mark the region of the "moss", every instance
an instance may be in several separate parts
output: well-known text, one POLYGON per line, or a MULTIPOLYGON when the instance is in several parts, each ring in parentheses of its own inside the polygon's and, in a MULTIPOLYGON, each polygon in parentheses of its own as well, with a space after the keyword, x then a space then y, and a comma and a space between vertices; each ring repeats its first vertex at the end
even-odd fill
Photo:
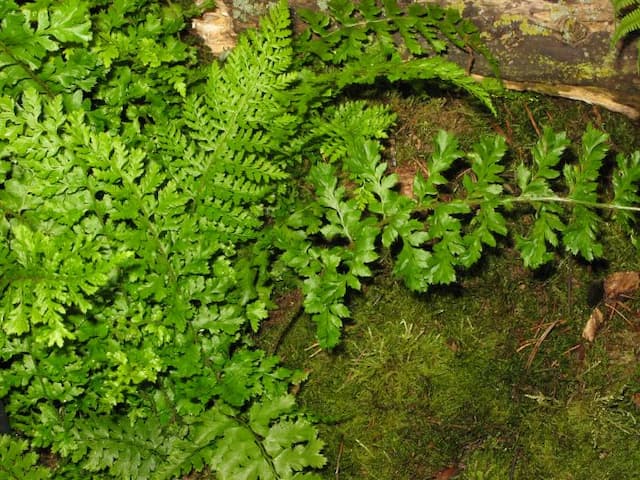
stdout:
POLYGON ((542 26, 531 23, 525 16, 517 14, 503 14, 494 23, 494 27, 509 26, 515 23, 517 24, 517 28, 525 35, 549 35, 552 33, 549 29, 542 26))
POLYGON ((581 63, 569 63, 555 60, 547 55, 538 55, 530 57, 531 64, 536 66, 536 68, 550 73, 553 77, 570 79, 575 83, 581 80, 606 79, 606 78, 633 72, 623 72, 620 67, 615 64, 617 57, 617 52, 613 50, 608 53, 597 63, 585 57, 585 62, 581 63))

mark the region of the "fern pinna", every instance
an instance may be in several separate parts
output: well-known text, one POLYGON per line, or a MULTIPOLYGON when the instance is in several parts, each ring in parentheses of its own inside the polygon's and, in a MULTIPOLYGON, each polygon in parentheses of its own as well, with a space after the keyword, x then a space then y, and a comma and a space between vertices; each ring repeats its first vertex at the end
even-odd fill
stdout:
POLYGON ((616 42, 627 36, 633 32, 640 29, 640 2, 637 0, 611 0, 616 14, 619 18, 618 24, 617 24, 612 38, 612 42, 616 42))
POLYGON ((314 77, 305 79, 320 90, 328 83, 335 89, 343 89, 346 85, 361 84, 370 84, 379 79, 395 81, 420 79, 442 81, 466 91, 481 100, 489 109, 493 110, 489 92, 470 77, 465 70, 443 56, 451 46, 484 55, 498 74, 495 61, 481 40, 479 31, 472 23, 462 18, 456 10, 443 8, 434 4, 425 5, 416 3, 402 9, 396 0, 368 0, 357 2, 350 0, 330 0, 327 13, 301 9, 300 14, 308 26, 296 39, 297 63, 304 66, 312 66, 315 73, 314 77))

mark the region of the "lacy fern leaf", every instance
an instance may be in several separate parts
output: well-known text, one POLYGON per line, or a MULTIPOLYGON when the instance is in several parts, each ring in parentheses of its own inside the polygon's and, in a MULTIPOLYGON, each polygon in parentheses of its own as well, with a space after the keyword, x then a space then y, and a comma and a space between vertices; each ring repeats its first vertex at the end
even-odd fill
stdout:
MULTIPOLYGON (((612 0, 615 13, 618 18, 618 22, 613 33, 611 41, 614 44, 640 29, 640 2, 637 0, 612 0)), ((637 43, 639 55, 638 60, 638 67, 640 70, 640 43, 637 43)))
POLYGON ((38 459, 38 455, 32 452, 28 452, 28 441, 15 439, 8 435, 0 435, 0 475, 3 479, 12 480, 44 480, 52 478, 51 471, 41 466, 37 465, 38 459))
MULTIPOLYGON (((211 405, 225 409, 236 427, 241 414, 259 401, 282 396, 294 374, 278 366, 278 360, 246 346, 244 333, 265 318, 270 289, 265 283, 269 246, 255 246, 266 208, 283 191, 291 139, 298 129, 286 93, 297 76, 289 71, 292 59, 288 8, 281 2, 258 32, 248 33, 224 64, 210 67, 206 81, 178 101, 175 96, 165 100, 181 105, 180 111, 169 108, 160 115, 153 107, 123 126, 120 112, 87 110, 91 105, 77 97, 41 95, 29 88, 20 96, 0 95, 0 144, 3 251, 0 312, 3 319, 0 354, 7 363, 0 380, 0 394, 7 399, 7 411, 18 420, 15 427, 29 434, 31 446, 49 448, 60 454, 65 469, 74 464, 88 472, 120 478, 156 478, 178 445, 199 440, 200 459, 191 457, 179 465, 183 474, 203 463, 227 478, 237 478, 257 465, 265 465, 263 479, 300 475, 322 463, 315 427, 284 408, 276 413, 287 417, 273 420, 272 459, 256 442, 234 445, 230 456, 220 453, 237 439, 231 435, 212 436, 181 425, 196 425, 211 405), (117 119, 111 129, 104 132, 100 115, 117 119), (282 456, 281 472, 271 466, 282 456), (73 405, 57 412, 58 404, 73 405)), ((117 6, 137 12, 135 3, 117 6)), ((212 428, 223 429, 228 424, 222 420, 212 428)), ((144 66, 155 68, 150 58, 144 66)))
POLYGON ((637 193, 640 189, 640 152, 634 152, 627 157, 621 154, 616 156, 616 162, 618 169, 613 179, 613 188, 614 192, 613 205, 620 208, 615 210, 614 217, 617 221, 631 237, 635 245, 638 246, 637 226, 638 222, 637 215, 634 215, 634 206, 640 205, 640 194, 637 193))
POLYGON ((608 150, 607 142, 608 135, 595 129, 590 124, 582 137, 582 149, 579 156, 579 164, 571 166, 566 165, 563 171, 565 179, 569 188, 568 198, 576 203, 572 216, 563 233, 563 240, 567 249, 574 254, 579 254, 590 261, 603 255, 603 247, 597 240, 598 224, 599 220, 598 216, 591 207, 597 203, 598 197, 597 193, 599 173, 604 158, 608 150))
POLYGON ((366 55, 374 44, 380 43, 390 55, 401 56, 408 54, 419 56, 430 53, 443 53, 449 44, 462 48, 478 48, 485 54, 477 28, 470 22, 462 18, 456 10, 443 8, 435 4, 427 5, 415 4, 406 9, 399 7, 397 0, 385 1, 370 0, 358 2, 348 0, 333 0, 328 3, 329 10, 328 14, 306 10, 301 10, 300 14, 309 27, 305 34, 300 37, 298 49, 309 55, 314 55, 326 62, 337 64, 345 64, 366 55))

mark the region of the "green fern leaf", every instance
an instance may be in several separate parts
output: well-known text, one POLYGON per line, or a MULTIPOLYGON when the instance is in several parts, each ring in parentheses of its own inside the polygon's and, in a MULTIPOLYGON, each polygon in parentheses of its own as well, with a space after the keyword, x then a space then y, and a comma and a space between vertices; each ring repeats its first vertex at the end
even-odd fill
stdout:
POLYGON ((558 233, 565 231, 565 226, 558 213, 559 210, 556 205, 547 205, 542 207, 538 210, 534 224, 527 237, 519 236, 516 237, 516 246, 522 257, 524 263, 527 268, 537 268, 552 260, 554 255, 548 250, 547 243, 555 247, 559 244, 558 233))
POLYGON ((427 169, 429 174, 426 180, 421 173, 417 174, 414 180, 414 193, 419 204, 424 204, 428 205, 433 199, 426 199, 427 196, 432 197, 436 197, 438 193, 437 186, 448 184, 448 180, 442 175, 452 166, 453 163, 463 155, 459 148, 457 138, 443 130, 440 130, 434 142, 434 150, 427 162, 427 169))
POLYGON ((635 5, 640 4, 639 0, 610 0, 613 5, 614 9, 616 13, 621 11, 633 5, 635 5))
POLYGON ((360 100, 355 102, 347 102, 336 107, 327 108, 323 115, 313 120, 313 125, 310 137, 320 142, 319 151, 330 161, 344 160, 348 162, 352 155, 351 139, 361 137, 375 139, 383 139, 387 137, 387 131, 394 122, 396 117, 389 109, 381 105, 368 105, 360 100))
POLYGON ((518 185, 521 191, 521 196, 529 198, 536 197, 547 197, 553 194, 549 181, 557 178, 560 174, 556 167, 560 161, 562 155, 569 143, 565 132, 555 133, 552 129, 545 127, 542 136, 534 146, 532 152, 535 170, 531 171, 522 164, 518 165, 516 174, 518 185))
POLYGON ((441 73, 443 81, 451 81, 479 96, 491 108, 488 96, 482 95, 477 84, 473 87, 461 79, 454 80, 452 63, 449 71, 433 72, 433 66, 419 62, 430 52, 443 53, 448 43, 464 49, 471 48, 489 56, 480 39, 479 32, 468 22, 462 19, 455 10, 446 10, 436 6, 425 7, 413 4, 406 10, 401 9, 396 1, 382 1, 380 7, 375 6, 380 2, 367 1, 361 6, 345 0, 329 2, 329 14, 325 16, 315 13, 303 13, 310 26, 306 33, 297 38, 297 50, 303 52, 301 59, 303 65, 321 69, 327 74, 327 67, 315 61, 314 57, 342 68, 337 71, 332 71, 322 78, 323 82, 335 81, 339 88, 352 83, 372 83, 377 77, 387 77, 393 81, 399 79, 423 79, 438 78, 441 73), (390 69, 381 67, 390 62, 390 69), (374 71, 367 70, 376 65, 374 71))
POLYGON ((5 479, 10 480, 41 480, 53 478, 50 470, 38 465, 38 454, 28 451, 28 442, 24 440, 17 440, 8 435, 0 435, 0 476, 5 479))
POLYGON ((95 417, 90 419, 77 422, 78 436, 72 456, 76 461, 85 457, 82 468, 90 472, 101 472, 108 470, 115 478, 125 480, 142 479, 150 479, 158 464, 160 464, 172 445, 165 436, 158 422, 151 419, 140 419, 133 423, 123 418, 116 422, 113 418, 95 417))
POLYGON ((323 443, 317 439, 317 431, 303 418, 284 420, 284 415, 290 413, 294 404, 293 397, 287 396, 271 399, 266 399, 261 403, 256 403, 250 410, 247 422, 226 428, 216 444, 212 457, 208 460, 213 469, 221 479, 252 478, 268 480, 302 478, 311 478, 318 479, 319 477, 304 471, 310 467, 317 468, 324 466, 325 460, 321 453, 323 443))
MULTIPOLYGON (((640 194, 638 194, 640 187, 640 152, 636 151, 627 157, 621 154, 616 156, 616 162, 618 169, 613 178, 613 188, 614 192, 613 205, 623 207, 636 207, 640 205, 640 194)), ((620 209, 615 211, 614 217, 632 237, 632 241, 638 242, 637 232, 638 214, 631 210, 620 209)))
POLYGON ((424 273, 432 264, 430 259, 432 255, 429 251, 420 248, 416 248, 420 245, 412 245, 408 242, 403 242, 402 249, 395 259, 393 273, 404 281, 408 288, 414 291, 423 292, 427 290, 430 284, 424 273))
MULTIPOLYGON (((640 5, 637 5, 638 8, 633 9, 628 13, 622 15, 617 25, 612 38, 612 42, 614 43, 625 37, 635 31, 640 29, 640 5)), ((622 7, 616 11, 620 12, 623 7, 622 7)))

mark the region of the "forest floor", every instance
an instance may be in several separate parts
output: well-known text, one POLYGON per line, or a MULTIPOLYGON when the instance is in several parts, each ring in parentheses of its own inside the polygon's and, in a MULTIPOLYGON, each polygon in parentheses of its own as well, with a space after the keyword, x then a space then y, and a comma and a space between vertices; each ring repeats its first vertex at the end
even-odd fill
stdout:
MULTIPOLYGON (((354 319, 345 328, 341 345, 330 353, 315 348, 315 325, 302 313, 300 291, 286 291, 256 337, 259 346, 280 356, 285 365, 308 371, 308 379, 296 393, 300 406, 318 421, 328 459, 324 474, 327 479, 440 479, 640 479, 640 292, 633 290, 616 304, 603 302, 602 282, 616 272, 639 272, 640 255, 612 225, 604 224, 605 258, 592 264, 561 254, 547 267, 536 271, 525 270, 510 238, 504 239, 471 270, 460 273, 457 284, 433 288, 425 294, 412 293, 390 275, 389 265, 383 258, 373 279, 349 299, 354 319), (598 304, 605 322, 591 343, 583 338, 581 332, 598 304)), ((576 147, 588 122, 610 133, 612 153, 640 150, 640 127, 619 116, 585 104, 525 94, 510 94, 496 101, 497 118, 471 101, 451 96, 429 97, 417 91, 397 92, 380 97, 379 92, 358 92, 359 97, 371 96, 390 105, 399 116, 386 153, 401 177, 420 168, 439 128, 458 134, 464 151, 485 134, 501 133, 508 140, 511 162, 530 161, 530 150, 544 125, 566 131, 576 147)), ((531 221, 531 216, 514 215, 513 221, 522 226, 531 221)))

